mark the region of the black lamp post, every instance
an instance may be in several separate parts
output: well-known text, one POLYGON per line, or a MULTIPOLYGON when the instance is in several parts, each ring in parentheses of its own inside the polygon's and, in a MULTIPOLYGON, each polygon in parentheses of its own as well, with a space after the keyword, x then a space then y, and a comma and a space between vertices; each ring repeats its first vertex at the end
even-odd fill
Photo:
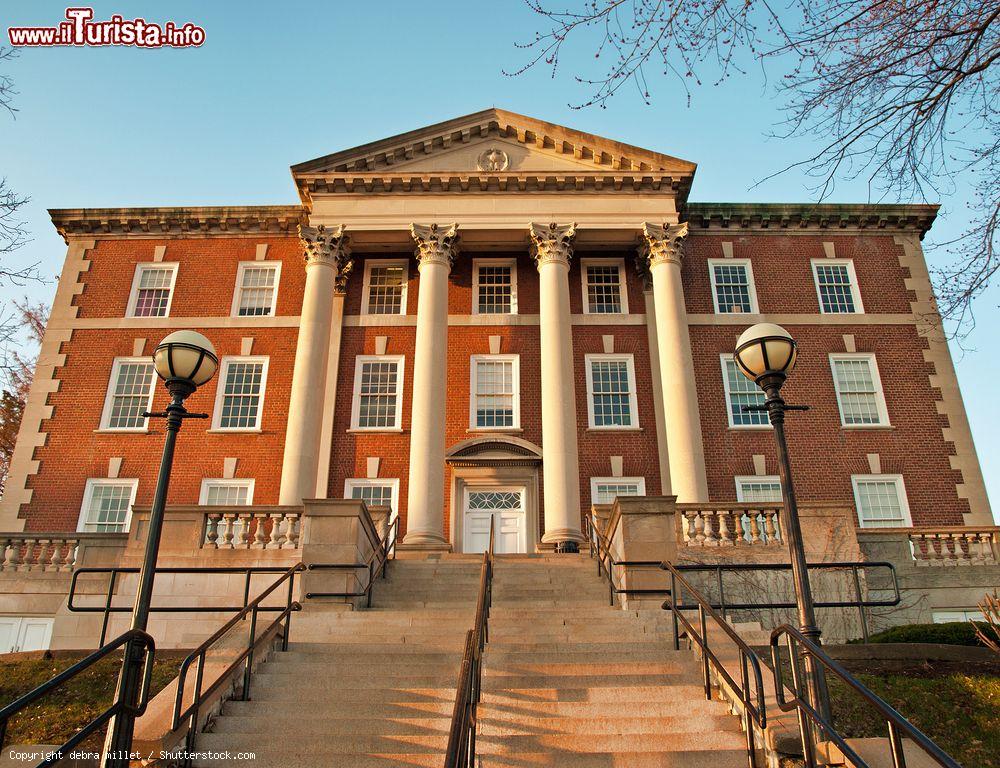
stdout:
MULTIPOLYGON (((184 408, 183 401, 214 376, 219 362, 212 343, 201 334, 189 329, 168 334, 156 348, 153 355, 154 368, 171 395, 171 401, 164 412, 146 413, 147 417, 166 418, 166 434, 160 468, 148 525, 145 553, 140 571, 136 597, 132 615, 131 628, 145 631, 147 627, 168 487, 177 435, 184 418, 205 418, 206 414, 191 414, 184 408)), ((145 649, 138 641, 126 645, 115 699, 127 707, 109 721, 102 764, 103 768, 127 768, 130 763, 130 752, 133 739, 135 716, 127 710, 138 707, 141 688, 145 649)))
MULTIPOLYGON (((745 376, 755 382, 766 394, 765 405, 753 409, 767 411, 774 433, 777 446, 780 481, 783 499, 783 530, 789 550, 800 628, 803 635, 819 645, 821 633, 817 625, 801 531, 784 429, 785 410, 805 410, 807 406, 788 406, 780 395, 780 389, 796 363, 797 349, 795 341, 785 329, 773 323, 762 323, 750 327, 739 337, 734 355, 735 364, 745 376)), ((825 717, 829 718, 829 700, 822 667, 806 653, 805 658, 810 704, 825 717)))

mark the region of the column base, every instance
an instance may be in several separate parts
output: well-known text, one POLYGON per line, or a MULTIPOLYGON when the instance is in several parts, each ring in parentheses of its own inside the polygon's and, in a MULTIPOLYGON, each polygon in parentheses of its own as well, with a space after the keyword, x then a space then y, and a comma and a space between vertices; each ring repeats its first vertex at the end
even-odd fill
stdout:
POLYGON ((557 548, 561 545, 570 544, 579 544, 584 542, 585 538, 579 529, 561 528, 551 530, 547 530, 540 541, 544 544, 555 544, 557 548))
POLYGON ((441 552, 450 552, 452 549, 451 544, 445 540, 442 536, 429 533, 415 531, 409 533, 404 537, 403 541, 396 545, 400 551, 441 552))

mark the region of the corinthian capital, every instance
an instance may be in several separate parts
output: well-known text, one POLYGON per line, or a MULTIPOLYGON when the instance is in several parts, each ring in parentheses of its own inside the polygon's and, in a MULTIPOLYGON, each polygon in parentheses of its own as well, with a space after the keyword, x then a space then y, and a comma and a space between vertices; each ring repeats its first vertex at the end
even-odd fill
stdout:
POLYGON ((344 226, 340 225, 328 228, 324 225, 312 226, 300 225, 298 230, 307 266, 319 263, 328 264, 337 268, 339 276, 343 274, 345 281, 353 263, 351 260, 350 237, 346 234, 344 226))
POLYGON ((577 224, 573 223, 562 225, 555 223, 546 224, 530 223, 531 254, 538 268, 546 263, 553 262, 568 264, 572 257, 577 224))
POLYGON ((421 263, 430 262, 436 262, 445 264, 450 268, 458 250, 458 224, 444 225, 434 223, 429 225, 411 224, 411 234, 416 244, 416 257, 421 263))
POLYGON ((646 222, 643 226, 643 241, 641 245, 641 254, 651 267, 664 262, 680 265, 683 258, 683 244, 688 232, 688 222, 658 225, 646 222))

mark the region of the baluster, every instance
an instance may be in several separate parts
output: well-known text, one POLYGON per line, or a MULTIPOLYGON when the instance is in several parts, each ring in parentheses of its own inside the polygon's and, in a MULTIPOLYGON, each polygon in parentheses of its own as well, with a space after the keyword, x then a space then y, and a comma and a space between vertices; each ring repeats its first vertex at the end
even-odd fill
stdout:
POLYGON ((769 509, 763 512, 765 527, 766 543, 771 544, 776 543, 779 539, 777 521, 777 510, 769 509))
POLYGON ((718 546, 729 546, 735 543, 731 540, 730 525, 730 512, 725 510, 719 510, 716 515, 718 521, 719 535, 718 546))
POLYGON ((23 571, 29 571, 31 568, 35 553, 36 540, 31 538, 24 539, 23 551, 18 570, 23 571))
POLYGON ((4 571, 12 568, 10 561, 12 558, 13 543, 12 539, 8 538, 6 539, 0 540, 0 571, 4 571))
POLYGON ((299 530, 298 525, 300 516, 296 513, 290 513, 285 516, 285 536, 284 541, 281 545, 283 549, 294 549, 298 548, 299 530))
POLYGON ((994 534, 985 532, 978 534, 981 556, 984 563, 996 564, 997 561, 993 545, 994 534))
POLYGON ((264 524, 268 517, 266 513, 254 513, 246 518, 248 527, 252 518, 256 523, 253 540, 251 548, 256 549, 264 549, 266 541, 264 528, 264 524))
POLYGON ((704 546, 707 538, 706 530, 707 522, 703 512, 697 509, 694 513, 694 542, 696 546, 704 546))
POLYGON ((224 513, 222 517, 223 528, 221 548, 230 549, 234 548, 233 540, 234 536, 235 515, 232 513, 224 513))
POLYGON ((9 571, 18 570, 21 560, 21 540, 13 538, 8 540, 8 547, 4 563, 4 570, 9 571))
POLYGON ((952 540, 950 534, 944 533, 937 533, 936 538, 938 543, 940 559, 940 564, 944 566, 952 566, 956 564, 954 554, 951 550, 952 540))
POLYGON ((761 543, 761 530, 760 525, 761 521, 761 517, 758 512, 752 509, 749 518, 749 544, 754 545, 761 543))
POLYGON ((971 565, 971 559, 972 555, 971 544, 967 535, 962 532, 952 534, 953 542, 953 549, 956 565, 963 566, 971 565))
POLYGON ((241 549, 245 549, 249 548, 249 528, 252 515, 245 513, 238 513, 237 517, 239 528, 235 547, 241 549))
POLYGON ((282 545, 281 537, 279 534, 284 515, 281 513, 270 513, 271 527, 269 535, 269 539, 266 545, 266 549, 280 549, 282 545))
POLYGON ((62 551, 66 544, 65 540, 59 539, 53 539, 51 542, 51 550, 49 558, 45 566, 45 571, 58 571, 61 561, 62 551))
POLYGON ((221 513, 209 513, 206 517, 206 536, 203 544, 203 548, 218 548, 219 531, 219 527, 222 517, 221 513))
POLYGON ((682 534, 682 538, 685 545, 691 546, 695 537, 695 525, 693 512, 688 511, 681 512, 682 534))
POLYGON ((704 516, 704 524, 705 546, 720 546, 719 537, 717 531, 719 515, 718 510, 707 510, 703 512, 704 516))
POLYGON ((72 571, 77 559, 78 543, 78 539, 66 539, 66 547, 63 553, 63 556, 59 564, 58 570, 62 572, 72 571))

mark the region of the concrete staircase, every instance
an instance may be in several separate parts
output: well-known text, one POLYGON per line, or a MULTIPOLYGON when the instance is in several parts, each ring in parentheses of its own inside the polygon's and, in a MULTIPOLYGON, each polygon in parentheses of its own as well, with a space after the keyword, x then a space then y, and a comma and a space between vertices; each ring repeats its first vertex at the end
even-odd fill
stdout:
MULTIPOLYGON (((694 655, 671 650, 668 619, 659 612, 627 612, 607 606, 607 591, 586 555, 499 556, 496 561, 490 640, 485 657, 477 743, 481 767, 572 766, 576 768, 724 768, 747 765, 739 723, 724 704, 705 700, 694 655)), ((198 751, 229 752, 229 758, 196 760, 196 766, 245 765, 236 751, 253 752, 257 768, 325 765, 370 768, 386 766, 442 766, 465 633, 472 625, 479 575, 479 558, 448 556, 440 559, 398 560, 390 566, 390 578, 376 586, 373 610, 349 612, 330 604, 311 603, 292 619, 292 643, 287 653, 275 653, 254 677, 251 702, 229 702, 209 732, 198 736, 198 751)))

